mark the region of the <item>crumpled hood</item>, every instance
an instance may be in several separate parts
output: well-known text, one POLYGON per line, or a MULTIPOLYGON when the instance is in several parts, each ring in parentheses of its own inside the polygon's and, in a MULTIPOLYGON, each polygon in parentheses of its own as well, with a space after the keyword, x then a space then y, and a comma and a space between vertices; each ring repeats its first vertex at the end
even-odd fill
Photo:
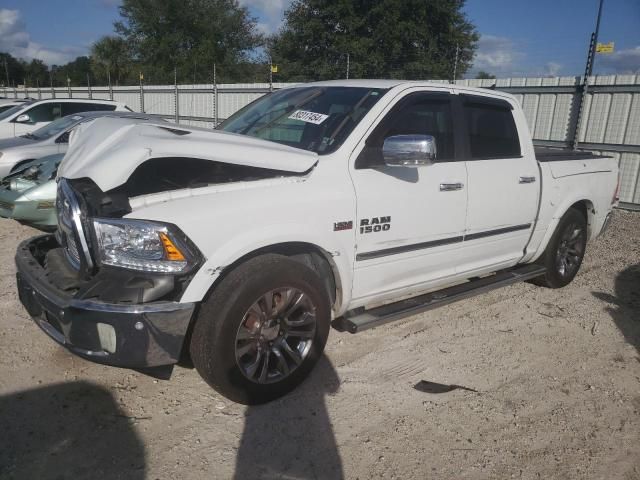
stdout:
MULTIPOLYGON (((58 170, 58 176, 71 179, 88 177, 94 181, 102 191, 108 191, 125 183, 138 166, 151 158, 176 157, 198 158, 218 162, 299 173, 306 172, 314 166, 318 158, 317 154, 268 141, 219 131, 187 127, 166 123, 140 123, 135 120, 105 117, 79 126, 74 132, 66 155, 58 170)), ((175 168, 181 168, 178 162, 175 168)))

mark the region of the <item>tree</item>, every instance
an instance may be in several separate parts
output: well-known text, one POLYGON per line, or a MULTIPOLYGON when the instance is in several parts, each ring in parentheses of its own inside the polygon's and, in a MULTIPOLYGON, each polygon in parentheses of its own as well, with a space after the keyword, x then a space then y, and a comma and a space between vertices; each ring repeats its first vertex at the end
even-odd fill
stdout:
POLYGON ((485 71, 482 70, 477 73, 475 78, 478 79, 494 79, 497 77, 496 76, 485 71))
POLYGON ((22 84, 25 78, 25 64, 8 53, 0 52, 0 85, 6 86, 10 86, 22 84), (7 75, 9 80, 8 79, 9 84, 7 84, 7 75))
POLYGON ((67 86, 67 79, 69 79, 72 86, 87 86, 87 75, 90 75, 92 84, 95 84, 95 79, 91 73, 91 66, 89 57, 85 56, 79 56, 74 60, 62 66, 52 66, 52 71, 55 70, 55 75, 54 80, 56 85, 67 86))
POLYGON ((38 59, 32 59, 30 63, 25 62, 23 63, 24 67, 24 75, 26 84, 31 87, 39 85, 42 86, 47 84, 49 80, 49 69, 43 61, 38 59))
POLYGON ((465 0, 295 0, 285 14, 285 24, 272 41, 270 52, 274 62, 280 66, 282 80, 296 80, 342 78, 346 75, 347 53, 349 57, 350 76, 355 77, 416 79, 421 78, 452 78, 457 47, 458 53, 457 76, 461 77, 471 65, 478 37, 474 27, 462 11, 465 0))
POLYGON ((250 16, 246 7, 241 7, 236 0, 123 0, 119 10, 123 20, 115 23, 115 30, 129 42, 135 59, 144 66, 145 78, 152 78, 154 82, 173 81, 174 66, 178 68, 178 75, 190 81, 200 72, 206 72, 209 78, 214 63, 228 66, 220 71, 230 73, 231 69, 249 58, 252 52, 261 44, 262 38, 257 32, 255 19, 250 16))
POLYGON ((117 85, 126 78, 132 67, 132 61, 130 49, 126 40, 117 36, 104 36, 92 45, 91 52, 91 68, 95 76, 106 82, 110 74, 112 80, 117 85))

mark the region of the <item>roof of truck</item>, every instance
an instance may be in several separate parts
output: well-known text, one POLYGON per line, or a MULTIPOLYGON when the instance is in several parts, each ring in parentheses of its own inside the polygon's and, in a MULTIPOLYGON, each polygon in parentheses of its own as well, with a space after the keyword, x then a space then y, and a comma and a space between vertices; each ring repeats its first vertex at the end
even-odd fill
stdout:
POLYGON ((396 87, 403 86, 407 88, 414 87, 427 87, 453 89, 460 91, 494 95, 500 97, 513 99, 512 95, 502 91, 487 88, 463 86, 451 84, 445 81, 439 82, 435 81, 380 79, 345 79, 343 80, 335 80, 298 84, 285 88, 291 88, 312 86, 343 87, 352 87, 371 88, 390 89, 396 87))

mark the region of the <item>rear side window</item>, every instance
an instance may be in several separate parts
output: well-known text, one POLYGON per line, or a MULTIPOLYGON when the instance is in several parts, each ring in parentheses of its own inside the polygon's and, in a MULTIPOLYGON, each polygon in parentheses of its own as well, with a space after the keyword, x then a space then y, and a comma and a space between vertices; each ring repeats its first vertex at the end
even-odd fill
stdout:
POLYGON ((62 104, 63 112, 63 116, 82 112, 95 111, 112 111, 116 109, 116 105, 106 104, 82 103, 66 102, 62 104))
POLYGON ((483 159, 517 157, 521 156, 519 137, 510 106, 505 103, 484 103, 470 101, 464 103, 464 111, 469 137, 470 154, 472 159, 483 159))

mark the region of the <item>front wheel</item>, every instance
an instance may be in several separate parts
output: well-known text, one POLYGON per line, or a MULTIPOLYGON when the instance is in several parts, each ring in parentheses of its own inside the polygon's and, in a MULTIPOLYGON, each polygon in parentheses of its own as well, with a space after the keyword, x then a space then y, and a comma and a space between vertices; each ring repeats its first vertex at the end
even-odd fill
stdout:
POLYGON ((330 322, 330 299, 320 277, 310 268, 285 256, 269 254, 253 258, 238 267, 226 276, 202 305, 198 314, 191 339, 190 351, 193 362, 200 375, 217 391, 231 400, 246 404, 259 404, 275 399, 294 389, 304 380, 320 357, 327 340, 330 322))
POLYGON ((570 283, 576 275, 581 265, 586 251, 587 233, 587 223, 583 213, 571 207, 560 220, 556 229, 544 253, 538 262, 546 267, 545 275, 534 280, 534 283, 551 288, 561 288, 570 283))

